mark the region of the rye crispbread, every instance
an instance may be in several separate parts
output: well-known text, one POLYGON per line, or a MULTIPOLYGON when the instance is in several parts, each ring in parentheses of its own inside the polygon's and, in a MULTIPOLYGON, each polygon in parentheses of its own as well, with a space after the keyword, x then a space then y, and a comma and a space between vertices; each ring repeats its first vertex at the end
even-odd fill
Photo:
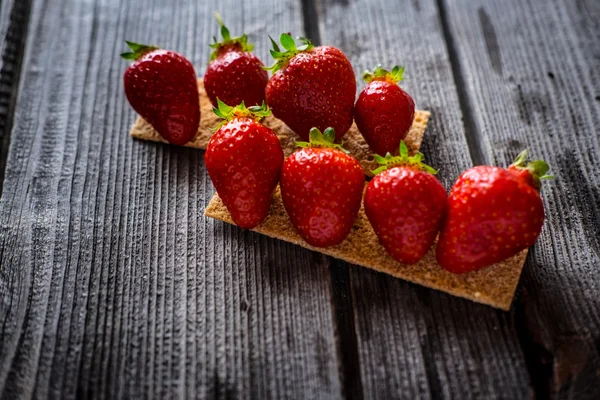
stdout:
MULTIPOLYGON (((211 104, 205 92, 201 77, 198 81, 200 96, 201 120, 198 132, 195 138, 184 146, 205 150, 213 133, 210 129, 217 126, 221 120, 213 113, 211 104)), ((343 145, 360 163, 367 176, 372 176, 372 170, 378 166, 373 158, 373 154, 354 123, 343 138, 343 145)), ((270 127, 278 136, 282 145, 283 152, 286 157, 297 149, 295 142, 298 138, 284 123, 270 115, 262 121, 264 125, 270 127)), ((410 153, 416 152, 420 147, 430 114, 430 112, 416 110, 414 122, 405 140, 410 153)), ((153 128, 149 123, 139 116, 130 130, 130 136, 138 139, 159 142, 166 142, 153 128)))
MULTIPOLYGON (((296 244, 309 249, 358 265, 391 275, 417 284, 504 310, 509 310, 513 299, 527 253, 527 249, 515 256, 500 263, 478 271, 460 275, 450 273, 441 268, 436 262, 433 247, 417 264, 409 266, 403 265, 392 259, 380 244, 362 208, 351 233, 341 244, 327 248, 315 248, 307 244, 299 235, 291 223, 283 206, 279 186, 274 193, 269 216, 259 225, 253 231, 296 244)), ((209 130, 219 124, 220 119, 212 112, 212 106, 206 94, 200 77, 198 83, 200 93, 201 121, 197 136, 186 146, 205 150, 213 132, 209 130)), ((371 170, 377 167, 372 154, 354 123, 343 139, 344 146, 360 163, 366 175, 372 176, 371 170)), ((411 154, 417 151, 420 147, 430 114, 428 111, 416 111, 414 121, 410 131, 405 140, 411 154)), ((279 138, 286 157, 296 150, 295 142, 298 137, 281 121, 271 116, 265 119, 263 123, 273 129, 279 138)), ((159 142, 165 142, 159 134, 142 118, 138 117, 131 129, 130 135, 138 139, 159 142)), ((206 216, 229 223, 234 224, 229 213, 216 193, 205 210, 206 216)))

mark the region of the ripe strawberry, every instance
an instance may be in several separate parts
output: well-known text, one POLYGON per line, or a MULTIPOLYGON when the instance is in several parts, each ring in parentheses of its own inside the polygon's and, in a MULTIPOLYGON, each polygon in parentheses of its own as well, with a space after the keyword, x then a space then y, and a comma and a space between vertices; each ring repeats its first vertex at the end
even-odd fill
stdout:
POLYGON ((131 42, 126 42, 132 51, 120 55, 127 60, 136 60, 126 70, 124 76, 124 86, 126 95, 133 109, 152 125, 157 132, 166 140, 173 144, 182 145, 193 139, 198 130, 200 115, 199 96, 196 76, 193 65, 183 56, 175 52, 131 42))
POLYGON ((210 61, 204 76, 204 85, 209 98, 214 107, 218 106, 217 97, 226 104, 239 104, 243 102, 249 106, 261 105, 265 100, 265 90, 268 80, 268 74, 259 58, 252 54, 253 45, 249 44, 247 35, 231 38, 228 28, 224 26, 220 16, 217 12, 216 17, 220 25, 223 41, 219 42, 214 38, 215 43, 210 45, 214 50, 211 55, 210 61))
POLYGON ((463 273, 480 269, 508 258, 533 245, 541 232, 544 219, 544 211, 539 192, 541 179, 551 178, 546 173, 550 167, 540 159, 526 164, 527 151, 523 151, 517 158, 513 164, 506 169, 488 166, 478 166, 463 172, 455 183, 449 195, 447 206, 447 216, 440 234, 436 255, 439 264, 448 271, 455 273, 463 273))
POLYGON ((382 166, 372 172, 376 174, 367 187, 364 200, 365 212, 381 244, 395 260, 407 264, 413 264, 420 260, 431 247, 438 233, 444 214, 447 196, 444 187, 434 175, 437 171, 421 162, 422 154, 418 153, 409 158, 406 144, 401 140, 399 156, 392 156, 388 152, 385 158, 378 155, 374 157, 382 166))
POLYGON ((365 181, 364 174, 358 162, 346 153, 340 145, 334 144, 335 134, 333 128, 327 128, 323 134, 316 127, 310 130, 310 143, 296 142, 302 148, 286 159, 283 166, 280 186, 284 205, 292 223, 307 243, 316 247, 324 247, 336 245, 344 240, 350 232, 359 211, 365 181))
POLYGON ((401 89, 398 84, 403 78, 404 67, 395 66, 391 72, 383 69, 379 64, 372 73, 367 71, 363 74, 363 78, 368 84, 360 93, 354 109, 354 117, 358 128, 373 152, 377 154, 385 154, 389 152, 393 154, 397 150, 401 140, 405 138, 413 122, 415 105, 411 96, 401 89))
POLYGON ((246 108, 243 102, 237 107, 229 107, 219 100, 214 112, 224 120, 210 140, 205 155, 205 164, 210 177, 220 197, 229 211, 235 223, 242 228, 252 229, 265 219, 269 211, 272 193, 278 183, 283 162, 283 154, 279 140, 273 131, 259 122, 263 118, 271 114, 265 105, 246 108))
POLYGON ((352 112, 356 90, 356 83, 353 68, 344 53, 335 47, 327 46, 314 47, 309 39, 299 38, 303 44, 297 48, 294 40, 290 35, 283 33, 279 39, 285 51, 281 52, 279 46, 272 40, 274 49, 270 52, 277 62, 269 69, 274 73, 267 85, 266 92, 267 103, 275 116, 283 121, 303 140, 308 141, 311 128, 316 126, 320 131, 330 127, 334 128, 337 141, 349 130, 353 120, 352 112))

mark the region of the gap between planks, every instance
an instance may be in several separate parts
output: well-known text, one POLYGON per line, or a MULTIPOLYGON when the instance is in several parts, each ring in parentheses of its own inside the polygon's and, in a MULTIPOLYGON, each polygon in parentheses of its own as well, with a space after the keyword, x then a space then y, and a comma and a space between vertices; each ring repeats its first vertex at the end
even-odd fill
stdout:
MULTIPOLYGON (((353 304, 350 282, 349 268, 347 263, 335 261, 329 257, 325 257, 329 266, 331 290, 337 341, 337 352, 341 362, 340 371, 343 393, 346 399, 357 400, 363 400, 363 395, 360 368, 360 364, 353 304)), ((321 37, 319 24, 320 16, 318 0, 301 0, 304 34, 317 46, 321 45, 321 37)))
MULTIPOLYGON (((492 158, 491 149, 484 148, 484 140, 475 120, 472 106, 467 91, 463 69, 460 63, 454 37, 450 29, 449 20, 446 9, 446 0, 436 0, 443 36, 446 44, 462 115, 464 128, 470 157, 474 165, 492 164, 492 158)), ((549 394, 546 387, 551 368, 548 362, 548 355, 534 343, 526 327, 525 314, 518 309, 517 314, 513 313, 512 317, 529 374, 529 382, 536 397, 547 398, 549 394)))
POLYGON ((446 9, 445 0, 436 0, 444 41, 445 41, 450 64, 460 106, 465 135, 470 157, 474 165, 478 165, 489 164, 489 152, 485 151, 483 144, 483 139, 477 127, 472 108, 467 91, 462 69, 459 61, 454 39, 450 30, 446 9))

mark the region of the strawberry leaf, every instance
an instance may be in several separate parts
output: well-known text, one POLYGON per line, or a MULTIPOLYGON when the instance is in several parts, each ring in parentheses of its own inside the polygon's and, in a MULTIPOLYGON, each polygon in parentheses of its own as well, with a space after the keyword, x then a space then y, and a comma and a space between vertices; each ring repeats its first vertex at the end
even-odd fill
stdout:
POLYGON ((310 48, 314 47, 309 39, 304 37, 300 37, 298 38, 303 44, 296 49, 299 51, 305 51, 309 49, 310 48))
POLYGON ((550 167, 545 161, 541 160, 535 160, 527 163, 528 155, 528 151, 524 150, 518 155, 513 163, 509 166, 509 170, 511 168, 519 170, 526 170, 532 175, 533 181, 538 191, 541 187, 541 180, 553 179, 554 177, 552 175, 548 175, 547 172, 549 171, 550 167))
POLYGON ((128 52, 121 53, 120 56, 125 59, 134 61, 139 59, 144 55, 152 51, 159 49, 158 47, 141 44, 129 41, 125 42, 132 51, 128 52))
POLYGON ((274 50, 279 53, 280 51, 280 49, 278 45, 270 35, 269 38, 273 47, 273 51, 274 50))
POLYGON ((282 51, 275 41, 271 38, 270 38, 273 48, 270 52, 275 61, 273 65, 269 67, 264 67, 264 69, 275 73, 286 65, 289 60, 299 53, 312 50, 314 46, 310 40, 306 38, 297 38, 303 44, 298 48, 292 36, 286 33, 282 33, 280 36, 281 45, 285 51, 282 51))
POLYGON ((362 76, 363 80, 368 83, 377 80, 381 80, 390 82, 395 84, 403 80, 404 67, 394 66, 392 71, 384 70, 379 63, 373 71, 365 71, 362 76))
POLYGON ((312 127, 309 133, 309 142, 296 141, 296 146, 303 148, 309 147, 318 148, 330 148, 334 149, 339 150, 347 154, 350 152, 343 148, 341 144, 334 143, 335 137, 335 131, 332 127, 328 127, 323 134, 317 127, 312 127))
POLYGON ((407 158, 408 156, 408 149, 405 142, 402 140, 400 143, 399 149, 399 153, 401 157, 407 158))
POLYGON ((238 105, 234 107, 227 105, 218 98, 217 99, 217 108, 213 107, 213 112, 219 117, 223 119, 213 130, 215 131, 228 122, 236 118, 250 118, 259 121, 271 114, 271 111, 263 100, 262 106, 252 106, 248 108, 245 105, 243 101, 238 105))
POLYGON ((238 37, 231 37, 229 29, 225 26, 221 17, 219 13, 215 11, 215 17, 220 27, 220 32, 223 39, 221 42, 218 42, 216 37, 213 36, 214 43, 210 44, 210 48, 214 49, 211 54, 209 62, 216 59, 221 49, 225 47, 235 47, 239 48, 242 52, 250 52, 253 50, 254 46, 248 42, 248 38, 246 34, 238 37))
POLYGON ((282 33, 280 37, 280 41, 283 48, 289 51, 295 51, 297 50, 295 41, 294 40, 290 35, 286 33, 282 33))
POLYGON ((422 162, 423 154, 417 151, 414 156, 409 155, 408 147, 404 141, 400 141, 399 156, 392 156, 389 152, 383 157, 379 155, 374 155, 375 160, 380 166, 371 172, 375 175, 393 167, 400 166, 406 166, 415 168, 435 175, 438 171, 422 162))
POLYGON ((311 143, 315 143, 322 142, 325 140, 323 135, 321 131, 320 130, 316 128, 312 128, 309 133, 309 139, 311 143))
POLYGON ((335 141, 335 132, 333 128, 329 127, 327 128, 326 128, 323 135, 325 140, 332 143, 335 141))
POLYGON ((221 17, 220 13, 216 12, 215 13, 215 18, 216 18, 219 25, 220 25, 221 29, 220 29, 222 37, 223 37, 224 41, 228 41, 231 40, 230 33, 229 29, 225 26, 221 17))

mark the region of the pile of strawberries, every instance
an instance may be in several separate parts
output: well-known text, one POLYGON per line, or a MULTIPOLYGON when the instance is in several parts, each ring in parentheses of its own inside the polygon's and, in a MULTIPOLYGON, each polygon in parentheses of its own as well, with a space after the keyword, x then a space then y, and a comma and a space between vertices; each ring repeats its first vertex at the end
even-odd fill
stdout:
MULTIPOLYGON (((238 227, 253 229, 268 216, 273 192, 279 183, 284 205, 292 223, 305 241, 315 247, 334 246, 343 241, 351 231, 362 203, 368 218, 383 247, 397 261, 407 264, 418 263, 439 237, 436 252, 438 263, 449 272, 462 273, 479 269, 512 256, 533 244, 541 232, 545 211, 539 194, 540 180, 547 178, 548 165, 540 160, 527 163, 527 152, 522 152, 508 169, 488 166, 474 167, 462 173, 448 195, 432 168, 422 163, 422 153, 410 156, 403 140, 411 127, 414 116, 414 100, 398 86, 404 69, 396 67, 389 71, 379 67, 362 75, 367 83, 355 103, 356 81, 352 65, 343 52, 332 46, 314 46, 308 39, 300 38, 298 43, 288 34, 281 34, 279 45, 272 40, 274 64, 267 68, 253 53, 246 35, 233 38, 217 14, 223 40, 212 44, 213 51, 204 79, 204 86, 216 113, 223 120, 210 140, 205 156, 206 167, 218 193, 238 227), (380 165, 365 190, 366 179, 358 161, 348 154, 340 143, 354 120, 380 165), (289 126, 303 141, 297 143, 299 149, 285 160, 279 140, 273 131, 259 122, 271 113, 289 126)), ((133 108, 170 143, 185 144, 196 136, 200 119, 199 97, 196 76, 192 64, 180 54, 127 41, 132 51, 121 56, 134 62, 124 74, 125 92, 133 108)))

